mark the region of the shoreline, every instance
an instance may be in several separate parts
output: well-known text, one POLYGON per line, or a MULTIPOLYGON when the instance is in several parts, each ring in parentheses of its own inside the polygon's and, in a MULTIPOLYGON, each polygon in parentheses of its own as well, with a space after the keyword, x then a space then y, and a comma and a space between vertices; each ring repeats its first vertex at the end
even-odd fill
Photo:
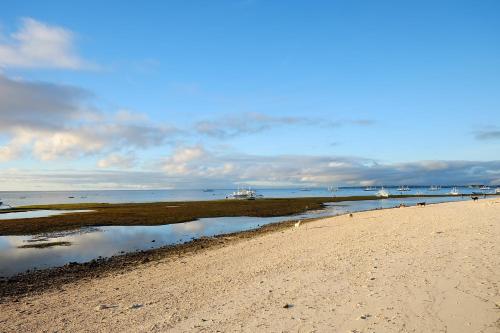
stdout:
MULTIPOLYGON (((120 331, 161 332, 169 330, 184 331, 284 331, 396 332, 403 331, 497 332, 500 328, 498 290, 500 263, 498 239, 500 235, 500 200, 494 198, 489 200, 440 203, 424 207, 411 207, 376 210, 313 220, 294 228, 293 221, 265 226, 259 230, 199 240, 178 248, 166 256, 159 252, 144 257, 143 253, 131 254, 128 262, 116 263, 117 270, 104 270, 98 263, 95 268, 74 266, 66 281, 61 280, 48 289, 33 290, 27 294, 4 296, 0 305, 0 322, 6 331, 120 331), (71 280, 79 269, 86 269, 89 274, 78 280, 71 280)), ((5 287, 16 291, 16 283, 12 282, 5 287)))
MULTIPOLYGON (((25 271, 8 277, 0 276, 0 303, 4 302, 4 298, 21 297, 34 293, 39 293, 48 290, 57 289, 66 284, 100 277, 104 275, 117 274, 132 270, 139 265, 152 261, 156 261, 171 257, 195 254, 208 249, 227 246, 236 242, 287 229, 294 226, 298 219, 294 219, 292 214, 289 220, 263 225, 257 228, 253 229, 198 238, 182 243, 163 246, 157 248, 123 253, 107 257, 102 257, 81 263, 73 262, 60 266, 25 271)), ((306 224, 315 221, 349 215, 350 212, 335 215, 301 219, 301 224, 306 224)), ((412 206, 379 208, 353 212, 353 214, 410 207, 412 206)), ((431 203, 427 205, 438 205, 443 203, 431 203)), ((339 202, 356 200, 343 200, 339 202)))
MULTIPOLYGON (((0 304, 30 295, 52 290, 57 290, 66 284, 97 278, 108 275, 124 273, 146 263, 172 258, 181 258, 185 256, 194 255, 206 250, 228 246, 237 242, 286 229, 292 227, 298 220, 290 220, 264 225, 256 229, 218 235, 211 237, 201 237, 184 243, 164 246, 158 248, 120 254, 109 257, 96 259, 83 263, 70 263, 62 266, 24 272, 8 277, 0 277, 0 304)), ((326 217, 302 219, 301 225, 326 218, 326 217)))

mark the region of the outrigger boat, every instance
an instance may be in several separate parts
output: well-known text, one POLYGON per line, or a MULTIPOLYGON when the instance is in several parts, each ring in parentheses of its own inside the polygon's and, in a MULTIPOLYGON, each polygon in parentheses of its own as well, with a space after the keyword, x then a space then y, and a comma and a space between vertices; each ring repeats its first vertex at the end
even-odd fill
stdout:
POLYGON ((249 200, 254 200, 259 197, 262 197, 262 195, 257 195, 255 191, 249 188, 247 189, 239 189, 231 194, 226 196, 226 199, 249 200))
POLYGON ((376 194, 377 198, 378 197, 388 198, 390 194, 387 190, 383 189, 385 188, 383 186, 376 194))
POLYGON ((340 189, 338 187, 334 186, 329 186, 328 189, 329 192, 336 192, 340 189))

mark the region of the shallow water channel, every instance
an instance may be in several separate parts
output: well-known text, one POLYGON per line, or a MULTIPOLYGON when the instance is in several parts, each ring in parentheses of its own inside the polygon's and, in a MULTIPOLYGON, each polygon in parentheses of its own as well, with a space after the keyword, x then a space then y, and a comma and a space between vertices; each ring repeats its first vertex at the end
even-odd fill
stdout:
POLYGON ((343 213, 394 207, 400 204, 413 205, 420 201, 432 203, 466 200, 468 198, 454 197, 442 197, 438 198, 413 198, 358 201, 331 203, 324 209, 291 216, 267 217, 263 218, 255 217, 237 217, 203 218, 195 221, 175 224, 156 226, 112 226, 85 228, 75 231, 22 236, 0 236, 0 276, 10 276, 28 270, 60 266, 72 262, 86 262, 99 257, 108 257, 122 253, 157 248, 162 246, 183 243, 205 236, 210 236, 254 229, 267 224, 290 220, 339 215, 343 213), (23 246, 37 244, 44 244, 51 242, 70 242, 70 246, 56 246, 40 248, 19 248, 23 246))

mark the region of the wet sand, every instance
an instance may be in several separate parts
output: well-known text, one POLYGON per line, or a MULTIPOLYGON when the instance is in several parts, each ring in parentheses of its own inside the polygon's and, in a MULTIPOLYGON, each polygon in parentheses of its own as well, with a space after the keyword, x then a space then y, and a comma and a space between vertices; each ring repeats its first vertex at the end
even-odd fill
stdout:
POLYGON ((68 283, 50 290, 17 298, 10 297, 0 304, 0 332, 78 331, 95 332, 233 331, 306 332, 315 331, 362 332, 500 332, 500 198, 474 201, 439 204, 425 207, 411 207, 372 211, 324 219, 302 224, 297 228, 290 224, 273 232, 257 233, 252 237, 153 260, 135 266, 131 270, 118 271, 68 283))

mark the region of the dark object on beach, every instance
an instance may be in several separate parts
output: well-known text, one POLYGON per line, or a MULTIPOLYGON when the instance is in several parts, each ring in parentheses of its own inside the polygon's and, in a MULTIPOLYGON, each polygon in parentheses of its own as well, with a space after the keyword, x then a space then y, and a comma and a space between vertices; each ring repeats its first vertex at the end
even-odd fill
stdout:
POLYGON ((71 242, 63 241, 57 241, 53 242, 43 243, 29 244, 18 246, 18 248, 45 248, 57 246, 70 246, 71 244, 71 242))
POLYGON ((288 304, 288 303, 284 305, 283 308, 288 309, 288 308, 292 308, 294 306, 292 304, 288 304))
POLYGON ((474 201, 476 201, 480 198, 477 196, 472 196, 471 199, 474 201))
POLYGON ((421 207, 426 206, 426 202, 419 202, 415 205, 419 206, 423 206, 421 207))
POLYGON ((349 217, 351 217, 352 219, 353 215, 352 212, 351 214, 350 212, 349 217))

